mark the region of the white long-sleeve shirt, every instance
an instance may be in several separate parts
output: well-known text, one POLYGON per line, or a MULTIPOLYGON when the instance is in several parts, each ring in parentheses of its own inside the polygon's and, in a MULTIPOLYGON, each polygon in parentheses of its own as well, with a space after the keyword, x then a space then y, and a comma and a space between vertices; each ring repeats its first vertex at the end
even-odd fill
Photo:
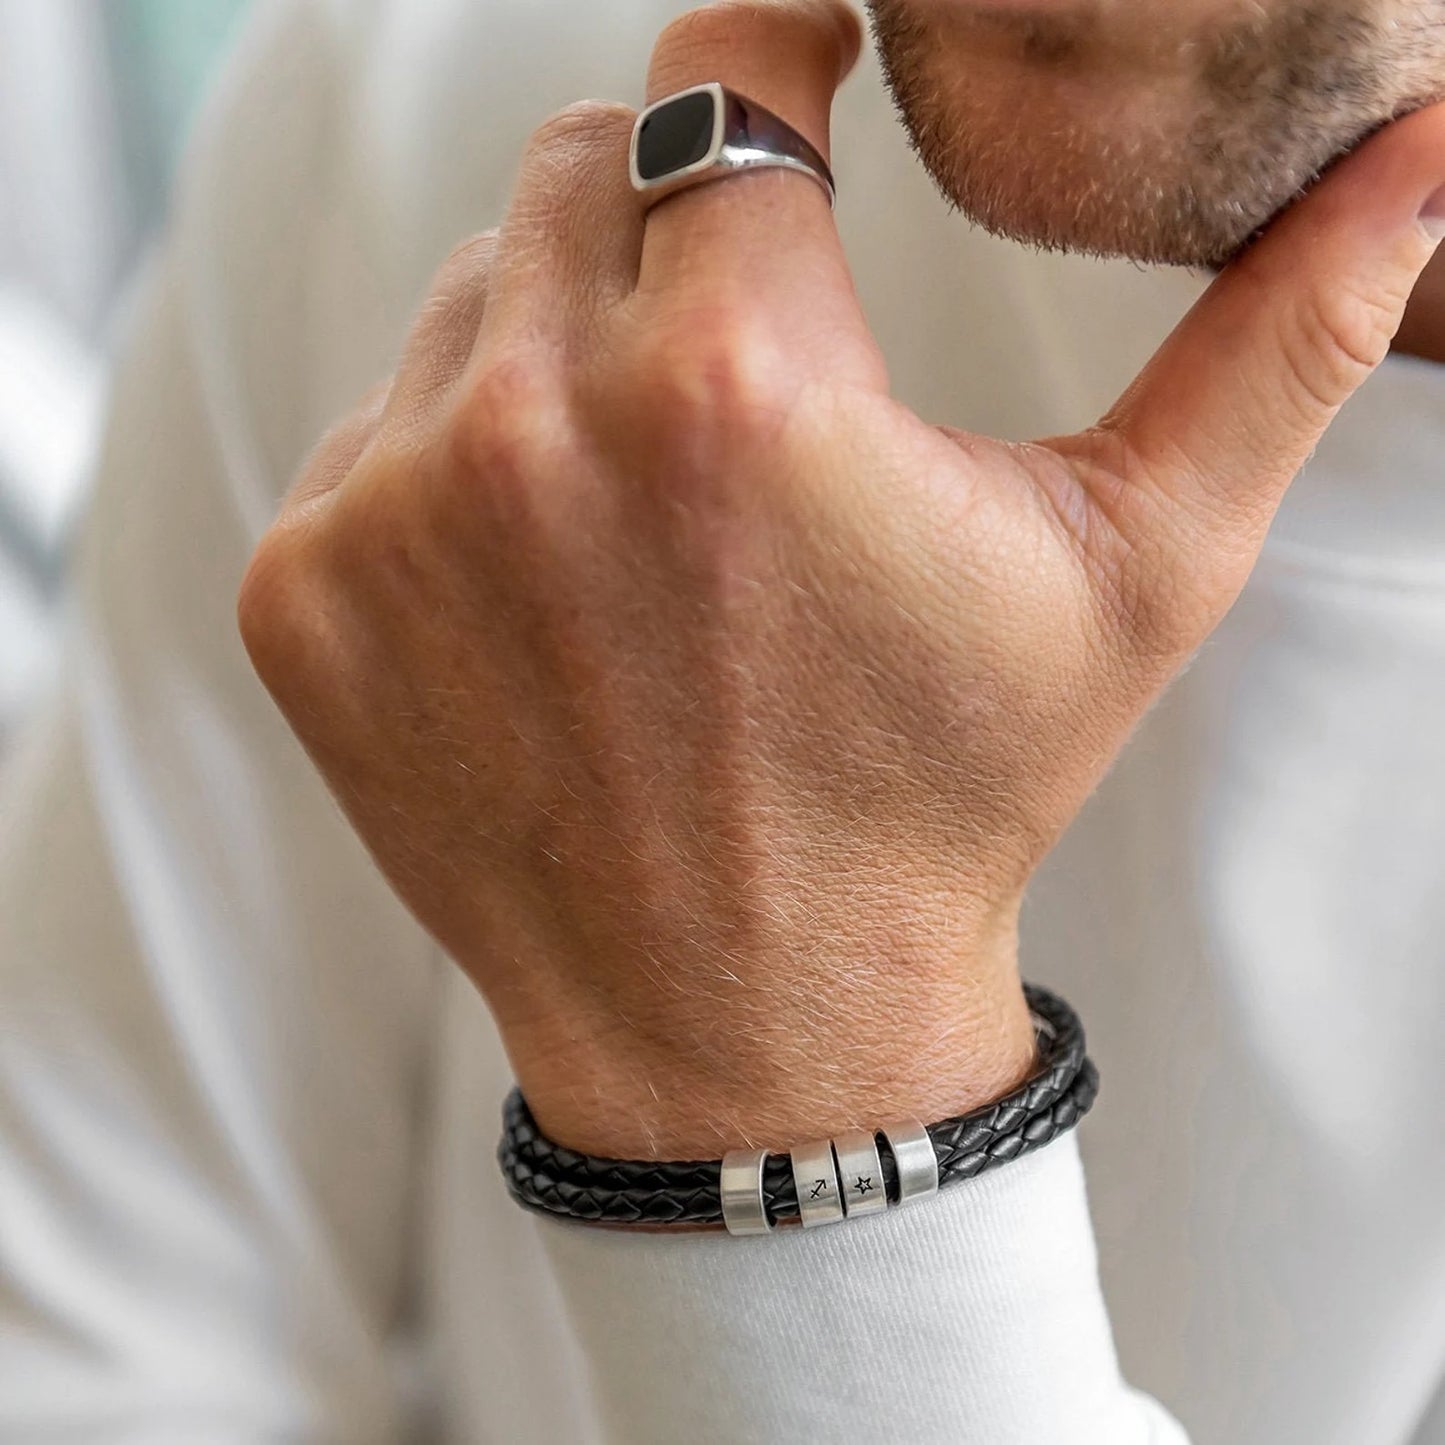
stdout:
MULTIPOLYGON (((497 222, 525 135, 552 110, 586 93, 638 100, 650 40, 677 4, 655 0, 274 0, 265 7, 205 130, 119 370, 63 690, 30 735, 0 793, 0 1442, 108 1442, 767 1441, 824 1436, 963 1445, 1176 1445, 1179 1430, 1157 1405, 1124 1389, 1114 1357, 1073 1140, 885 1219, 760 1241, 624 1236, 539 1222, 507 1201, 491 1158, 508 1071, 479 1001, 387 892, 252 676, 235 635, 232 598, 249 553, 314 438, 390 366, 431 270, 458 238, 497 222)), ((1037 885, 1026 921, 1026 971, 1061 988, 1085 1013, 1106 1089, 1085 1131, 1106 1287, 1126 1375, 1169 1403, 1201 1445, 1439 1445, 1445 1434, 1437 1393, 1445 1376, 1445 848, 1445 487, 1439 486, 1445 380, 1423 364, 1394 363, 1351 408, 1292 498, 1246 601, 1150 720, 1037 885)), ((1028 255, 968 233, 931 198, 869 72, 849 85, 838 120, 840 223, 899 394, 931 418, 1017 436, 1062 431, 1100 412, 1195 291, 1189 278, 1028 255)))

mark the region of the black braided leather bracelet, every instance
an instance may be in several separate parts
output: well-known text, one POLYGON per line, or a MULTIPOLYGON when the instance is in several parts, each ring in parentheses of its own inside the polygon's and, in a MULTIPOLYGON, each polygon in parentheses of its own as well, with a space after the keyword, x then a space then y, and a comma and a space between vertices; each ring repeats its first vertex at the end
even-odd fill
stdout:
MULTIPOLYGON (((756 1173, 755 1228, 738 1228, 738 1212, 724 1209, 725 1161, 627 1161, 587 1156, 553 1143, 541 1133, 519 1089, 507 1098, 498 1158, 509 1192, 523 1206, 552 1216, 589 1223, 641 1227, 728 1227, 739 1233, 761 1233, 781 1222, 827 1223, 857 1213, 872 1213, 932 1189, 913 1184, 930 1166, 922 1130, 883 1129, 872 1137, 853 1135, 847 1164, 838 1140, 821 1144, 823 1165, 809 1155, 802 1169, 799 1153, 747 1156, 756 1173), (878 1166, 854 1169, 858 1147, 878 1166)), ((1086 1054, 1083 1028, 1076 1014, 1060 997, 1031 984, 1025 990, 1039 1040, 1039 1063, 1028 1081, 1008 1097, 971 1113, 928 1126, 925 1137, 936 1162, 931 1187, 967 1180, 1043 1146, 1076 1126, 1097 1098, 1098 1073, 1086 1054)))

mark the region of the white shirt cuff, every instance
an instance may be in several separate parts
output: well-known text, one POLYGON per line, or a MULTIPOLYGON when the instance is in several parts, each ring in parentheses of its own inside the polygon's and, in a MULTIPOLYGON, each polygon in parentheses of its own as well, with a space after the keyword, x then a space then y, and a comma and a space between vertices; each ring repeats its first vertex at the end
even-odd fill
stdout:
POLYGON ((611 1441, 685 1440, 700 1445, 795 1439, 901 1440, 938 1445, 1180 1445, 1184 1434, 1156 1404, 1130 1391, 1121 1380, 1100 1287, 1082 1169, 1075 1140, 1071 1135, 1037 1153, 888 1215, 808 1232, 788 1230, 763 1239, 632 1233, 542 1221, 538 1222, 594 1377, 600 1415, 611 1441))

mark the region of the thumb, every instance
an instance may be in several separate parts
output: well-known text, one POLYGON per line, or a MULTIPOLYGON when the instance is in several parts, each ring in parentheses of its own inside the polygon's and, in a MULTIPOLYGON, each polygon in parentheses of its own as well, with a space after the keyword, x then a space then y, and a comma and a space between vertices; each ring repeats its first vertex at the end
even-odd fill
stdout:
POLYGON ((1279 502, 1338 410, 1386 356, 1413 289, 1445 230, 1445 104, 1394 123, 1345 160, 1220 276, 1097 430, 1059 445, 1059 450, 1085 463, 1080 473, 1112 489, 1110 512, 1135 556, 1149 555, 1175 575, 1161 584, 1177 592, 1179 565, 1227 567, 1233 589, 1243 584, 1239 561, 1252 563, 1279 502))

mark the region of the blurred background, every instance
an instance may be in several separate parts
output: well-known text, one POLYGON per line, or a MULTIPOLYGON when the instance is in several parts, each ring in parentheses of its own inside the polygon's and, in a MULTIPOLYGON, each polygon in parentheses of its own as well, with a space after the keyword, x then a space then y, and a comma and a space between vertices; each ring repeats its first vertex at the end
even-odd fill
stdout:
POLYGON ((0 0, 0 755, 26 707, 42 687, 53 658, 70 538, 84 502, 105 388, 107 357, 128 290, 164 217, 172 178, 198 106, 251 0, 0 0))

